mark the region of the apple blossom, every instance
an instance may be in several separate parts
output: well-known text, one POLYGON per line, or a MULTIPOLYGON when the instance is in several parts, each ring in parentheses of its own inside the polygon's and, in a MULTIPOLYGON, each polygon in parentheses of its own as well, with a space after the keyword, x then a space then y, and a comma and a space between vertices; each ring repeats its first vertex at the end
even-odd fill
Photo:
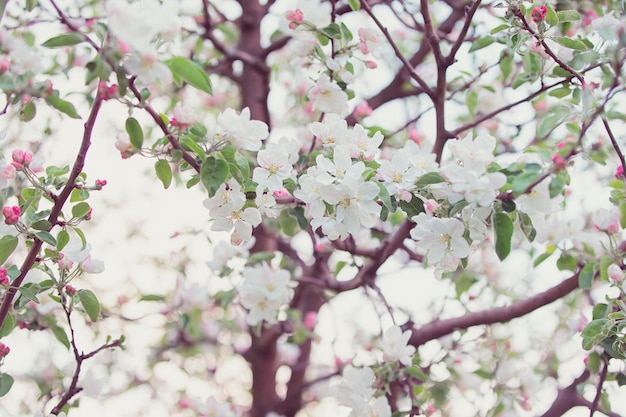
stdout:
POLYGON ((348 108, 347 104, 348 98, 347 94, 325 74, 321 74, 314 88, 310 91, 308 96, 312 103, 314 109, 326 113, 335 113, 341 116, 345 116, 348 112, 348 108))
POLYGON ((287 303, 291 297, 291 292, 289 285, 291 277, 288 271, 283 269, 274 270, 269 264, 265 263, 251 267, 245 268, 243 272, 244 281, 238 289, 241 304, 248 310, 246 320, 249 325, 256 325, 263 321, 271 324, 276 322, 279 309, 287 303))
POLYGON ((250 112, 249 108, 244 108, 238 115, 235 110, 228 108, 219 114, 217 118, 217 122, 220 129, 220 136, 230 141, 235 147, 257 152, 261 147, 263 140, 269 136, 268 127, 264 122, 255 120, 250 120, 250 112))
POLYGON ((411 334, 410 330, 403 332, 402 331, 399 326, 393 326, 385 331, 380 347, 383 352, 384 359, 390 361, 397 361, 406 366, 411 365, 413 356, 416 350, 414 346, 408 344, 411 334))

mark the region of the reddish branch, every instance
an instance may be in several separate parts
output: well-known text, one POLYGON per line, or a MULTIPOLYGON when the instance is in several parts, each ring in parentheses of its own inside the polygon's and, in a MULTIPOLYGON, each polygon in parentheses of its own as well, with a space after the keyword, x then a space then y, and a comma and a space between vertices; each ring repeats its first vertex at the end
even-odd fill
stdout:
POLYGON ((413 332, 410 341, 411 345, 418 346, 430 341, 450 334, 456 330, 464 330, 474 326, 508 322, 513 319, 524 316, 539 308, 551 303, 565 296, 578 288, 578 272, 574 275, 557 285, 543 292, 524 300, 516 302, 508 306, 500 307, 476 312, 468 313, 462 316, 433 322, 418 328, 411 329, 413 332))
MULTIPOLYGON (((76 185, 75 180, 83 170, 87 153, 91 144, 91 139, 95 123, 102 103, 102 99, 98 93, 95 98, 88 118, 84 125, 84 129, 82 141, 75 161, 67 182, 61 192, 55 200, 48 219, 51 225, 49 231, 58 224, 58 220, 64 205, 70 196, 76 185)), ((38 256, 43 243, 41 240, 35 237, 24 261, 21 267, 19 276, 12 281, 11 286, 5 294, 0 307, 0 327, 2 326, 10 310, 14 298, 27 274, 33 266, 38 256)))
POLYGON ((51 414, 58 415, 66 404, 77 394, 82 391, 82 388, 78 386, 78 382, 83 362, 88 359, 94 356, 103 350, 115 347, 120 347, 122 344, 122 339, 117 339, 111 342, 102 345, 96 349, 86 354, 79 352, 78 348, 76 344, 75 336, 71 318, 71 310, 63 303, 63 307, 70 330, 70 342, 76 363, 75 371, 69 386, 66 390, 56 406, 51 410, 51 414))

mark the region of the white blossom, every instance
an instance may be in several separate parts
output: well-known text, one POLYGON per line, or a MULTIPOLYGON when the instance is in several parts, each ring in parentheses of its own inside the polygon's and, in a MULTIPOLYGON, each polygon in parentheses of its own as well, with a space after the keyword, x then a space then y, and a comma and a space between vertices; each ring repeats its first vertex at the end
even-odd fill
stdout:
POLYGON ((402 331, 399 326, 396 325, 391 327, 385 332, 380 346, 383 352, 384 359, 390 361, 397 361, 406 366, 411 365, 413 356, 416 350, 414 346, 408 344, 411 334, 410 330, 403 332, 402 331))
POLYGON ((289 284, 291 277, 289 272, 283 269, 273 270, 268 263, 263 263, 244 269, 243 273, 244 281, 238 290, 241 304, 248 310, 246 320, 248 324, 255 325, 263 321, 271 324, 276 322, 277 317, 277 313, 282 306, 289 302, 291 295, 289 284))
POLYGON ((258 151, 261 147, 262 141, 269 136, 268 126, 264 122, 255 120, 250 120, 250 111, 247 106, 238 114, 233 108, 227 108, 217 116, 217 122, 220 129, 220 135, 231 142, 236 147, 251 151, 258 151))
POLYGON ((312 102, 313 108, 324 113, 335 113, 341 116, 347 115, 348 111, 348 104, 347 106, 348 96, 344 91, 325 74, 322 74, 318 80, 315 87, 309 92, 309 98, 312 102))

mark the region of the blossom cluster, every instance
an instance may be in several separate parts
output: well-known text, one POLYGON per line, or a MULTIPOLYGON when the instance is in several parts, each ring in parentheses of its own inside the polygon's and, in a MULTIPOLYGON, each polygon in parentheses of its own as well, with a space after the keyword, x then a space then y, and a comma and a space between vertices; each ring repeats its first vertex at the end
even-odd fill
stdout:
POLYGON ((251 325, 256 325, 264 321, 270 324, 275 323, 277 319, 277 312, 290 300, 291 296, 290 284, 291 275, 287 270, 281 269, 273 269, 268 263, 262 263, 244 269, 243 274, 244 281, 238 290, 241 305, 247 309, 248 313, 246 319, 247 323, 251 325))

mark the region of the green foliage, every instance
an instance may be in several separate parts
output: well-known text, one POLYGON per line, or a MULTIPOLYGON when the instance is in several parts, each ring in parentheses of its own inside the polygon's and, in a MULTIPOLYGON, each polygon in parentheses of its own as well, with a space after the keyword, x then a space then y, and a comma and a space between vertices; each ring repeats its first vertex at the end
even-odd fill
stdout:
POLYGON ((500 260, 504 260, 509 254, 511 250, 511 242, 514 229, 512 219, 505 213, 494 213, 493 218, 493 225, 495 236, 495 248, 497 256, 500 260))
POLYGON ((228 163, 222 159, 211 155, 207 157, 201 166, 200 177, 203 184, 207 190, 210 197, 214 197, 220 186, 228 179, 229 171, 228 163))
POLYGON ((81 304, 87 314, 92 322, 97 321, 99 317, 101 308, 100 309, 100 304, 96 296, 92 291, 85 289, 80 289, 77 293, 81 304))
POLYGON ((180 85, 183 81, 198 89, 212 95, 212 88, 210 80, 205 70, 197 63, 187 58, 178 56, 170 59, 165 62, 170 69, 174 78, 180 85))
POLYGON ((126 131, 129 135, 130 141, 134 148, 141 149, 143 144, 144 138, 143 131, 138 121, 132 117, 128 117, 125 123, 125 127, 126 131))

